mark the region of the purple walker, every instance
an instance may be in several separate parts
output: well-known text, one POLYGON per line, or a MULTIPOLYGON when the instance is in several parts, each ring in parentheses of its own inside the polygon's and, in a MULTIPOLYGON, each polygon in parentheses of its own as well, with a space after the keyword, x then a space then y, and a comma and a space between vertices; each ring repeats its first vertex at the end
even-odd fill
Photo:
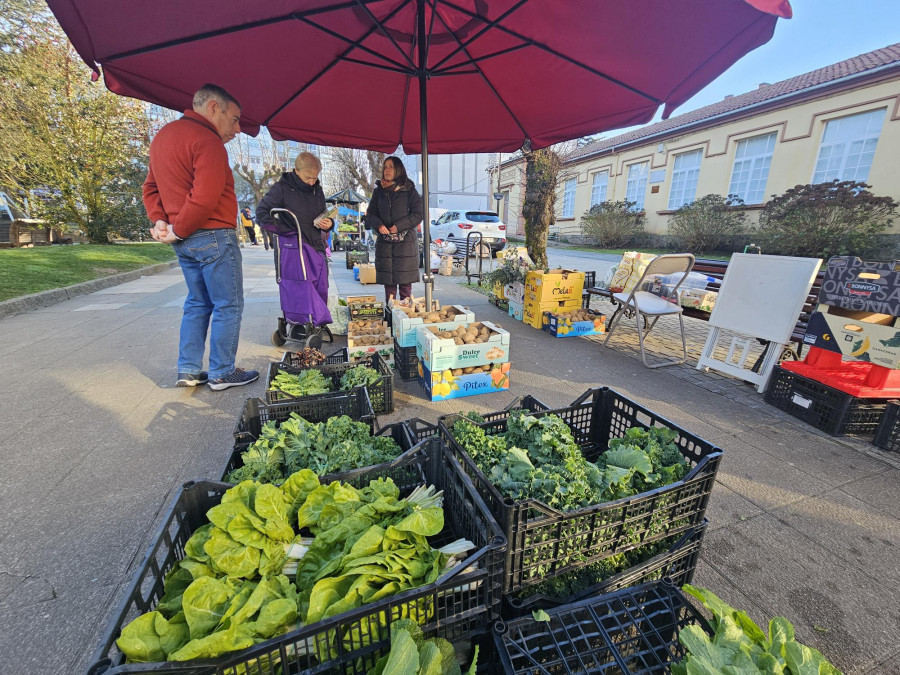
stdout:
POLYGON ((280 347, 289 341, 303 342, 305 347, 320 348, 323 342, 333 342, 333 336, 327 325, 333 321, 327 306, 328 278, 327 260, 310 246, 303 242, 299 223, 294 213, 287 209, 277 208, 271 211, 272 216, 280 222, 292 224, 297 234, 278 235, 276 247, 276 278, 279 288, 282 316, 278 320, 278 327, 271 339, 273 346, 280 347))

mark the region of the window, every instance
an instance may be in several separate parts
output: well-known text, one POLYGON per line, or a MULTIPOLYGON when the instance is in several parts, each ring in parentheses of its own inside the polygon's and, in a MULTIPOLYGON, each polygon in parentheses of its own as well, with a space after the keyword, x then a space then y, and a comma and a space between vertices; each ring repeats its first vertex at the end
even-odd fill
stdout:
POLYGON ((564 185, 564 192, 563 196, 561 218, 574 218, 574 204, 576 183, 576 179, 573 178, 566 181, 564 185))
POLYGON ((642 211, 644 208, 644 201, 646 192, 649 163, 646 162, 630 165, 627 178, 625 200, 635 203, 634 211, 642 211))
POLYGON ((480 223, 482 222, 487 223, 500 223, 500 218, 495 212, 472 212, 470 211, 465 214, 467 222, 480 223))
POLYGON ((766 184, 776 140, 776 133, 768 134, 738 141, 728 194, 738 195, 746 204, 758 204, 764 202, 766 184))
POLYGON ((846 180, 866 181, 871 167, 886 109, 872 111, 831 120, 827 122, 820 147, 812 182, 817 183, 827 182, 835 179, 846 180))
POLYGON ((674 210, 694 201, 702 156, 702 149, 676 155, 674 165, 668 205, 668 210, 674 210))
POLYGON ((609 173, 608 171, 604 171, 593 174, 590 207, 601 203, 607 200, 607 193, 609 173))

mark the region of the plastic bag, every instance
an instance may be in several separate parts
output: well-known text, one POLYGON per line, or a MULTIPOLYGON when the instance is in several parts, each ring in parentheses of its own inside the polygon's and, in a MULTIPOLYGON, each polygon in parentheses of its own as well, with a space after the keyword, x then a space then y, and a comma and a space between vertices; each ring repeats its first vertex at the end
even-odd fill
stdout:
POLYGON ((348 331, 349 315, 349 309, 346 304, 342 304, 338 295, 334 294, 329 294, 327 304, 332 320, 330 327, 332 334, 339 335, 346 335, 348 331))

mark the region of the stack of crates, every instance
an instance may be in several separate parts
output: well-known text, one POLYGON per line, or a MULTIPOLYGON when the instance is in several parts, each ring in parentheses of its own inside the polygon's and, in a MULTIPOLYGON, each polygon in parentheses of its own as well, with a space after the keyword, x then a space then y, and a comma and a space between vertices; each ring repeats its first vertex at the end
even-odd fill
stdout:
POLYGON ((541 329, 544 321, 544 313, 550 311, 567 311, 580 307, 584 285, 584 272, 562 269, 558 269, 547 272, 540 270, 528 272, 526 276, 523 315, 523 321, 534 328, 541 329))
POLYGON ((774 371, 766 395, 766 401, 832 435, 854 434, 872 436, 879 425, 889 399, 900 397, 900 262, 867 262, 854 257, 842 256, 829 259, 816 310, 810 318, 804 342, 811 347, 803 362, 785 362, 774 371))
POLYGON ((514 282, 505 286, 505 293, 508 299, 508 314, 518 321, 522 321, 524 317, 525 284, 521 282, 514 282))

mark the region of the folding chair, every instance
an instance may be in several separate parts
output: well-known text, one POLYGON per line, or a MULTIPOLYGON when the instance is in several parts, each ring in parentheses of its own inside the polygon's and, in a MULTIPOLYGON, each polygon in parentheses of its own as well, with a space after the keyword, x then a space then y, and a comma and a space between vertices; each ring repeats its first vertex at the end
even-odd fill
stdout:
POLYGON ((636 320, 642 359, 646 367, 653 368, 684 363, 687 359, 686 341, 684 328, 682 307, 650 292, 640 290, 648 278, 681 273, 681 277, 671 291, 677 299, 677 289, 688 276, 694 265, 694 256, 690 254, 670 254, 659 256, 651 261, 630 293, 613 293, 613 299, 620 305, 611 321, 603 344, 607 346, 612 333, 624 314, 629 310, 633 312, 636 320), (680 326, 683 355, 681 359, 677 358, 650 365, 647 361, 644 344, 644 339, 656 324, 660 316, 677 314, 680 326), (653 317, 644 331, 645 317, 653 317))

